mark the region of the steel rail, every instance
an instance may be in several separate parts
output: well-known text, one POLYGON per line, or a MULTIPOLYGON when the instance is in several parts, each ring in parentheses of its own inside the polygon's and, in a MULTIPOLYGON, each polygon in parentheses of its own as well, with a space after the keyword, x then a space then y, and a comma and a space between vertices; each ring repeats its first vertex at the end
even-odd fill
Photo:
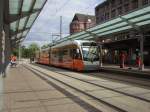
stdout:
MULTIPOLYGON (((137 96, 127 93, 114 89, 107 87, 97 84, 87 81, 86 81, 82 79, 78 78, 68 75, 65 74, 60 72, 55 71, 55 73, 58 73, 65 76, 78 80, 86 83, 91 84, 95 86, 99 87, 113 91, 121 94, 135 98, 146 102, 150 103, 150 100, 137 96)), ((38 69, 37 71, 39 71, 38 69)), ((54 72, 54 71, 53 70, 53 72, 54 72)))
MULTIPOLYGON (((94 96, 89 94, 84 91, 74 87, 68 84, 53 77, 48 75, 47 73, 41 72, 41 71, 36 69, 32 67, 28 68, 30 67, 24 66, 26 68, 34 73, 38 74, 33 70, 39 71, 38 72, 42 74, 43 74, 48 77, 61 83, 79 92, 83 94, 96 100, 114 109, 117 111, 122 112, 128 112, 126 110, 122 109, 121 108, 111 104, 105 101, 94 96)), ((47 79, 43 77, 45 80, 49 80, 47 79)), ((39 73, 38 75, 40 75, 39 73)))
MULTIPOLYGON (((129 94, 131 93, 126 93, 118 90, 107 87, 97 84, 87 81, 86 81, 82 79, 73 77, 74 76, 67 75, 63 73, 57 71, 53 71, 53 72, 58 73, 65 76, 78 80, 86 83, 94 85, 98 87, 99 87, 113 91, 124 95, 138 99, 146 102, 150 103, 150 100, 143 98, 135 95, 129 94)), ((39 71, 39 70, 38 69, 38 71, 39 71)), ((81 75, 82 75, 82 74, 81 73, 81 75)))

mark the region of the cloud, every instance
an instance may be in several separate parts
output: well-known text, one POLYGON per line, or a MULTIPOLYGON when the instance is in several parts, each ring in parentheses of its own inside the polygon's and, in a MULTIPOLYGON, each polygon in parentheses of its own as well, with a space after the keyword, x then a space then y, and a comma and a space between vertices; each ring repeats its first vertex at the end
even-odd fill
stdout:
POLYGON ((63 29, 62 29, 65 36, 69 33, 69 25, 75 13, 79 13, 90 14, 94 15, 95 5, 96 5, 104 1, 105 0, 61 0, 61 3, 60 0, 47 0, 47 2, 45 6, 41 12, 39 16, 35 22, 32 28, 28 34, 24 42, 22 43, 25 45, 30 43, 35 42, 41 45, 45 44, 46 43, 50 43, 52 39, 52 34, 55 33, 59 33, 60 21, 60 16, 64 17, 63 18, 63 29))

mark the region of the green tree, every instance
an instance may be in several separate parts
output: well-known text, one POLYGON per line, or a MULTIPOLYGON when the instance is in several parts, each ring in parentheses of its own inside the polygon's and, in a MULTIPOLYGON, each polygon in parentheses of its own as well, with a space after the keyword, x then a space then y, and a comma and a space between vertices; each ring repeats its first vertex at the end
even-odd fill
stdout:
POLYGON ((18 57, 18 51, 19 53, 18 47, 16 50, 15 48, 12 52, 12 56, 13 55, 18 57))
MULTIPOLYGON (((36 51, 38 51, 40 49, 38 45, 35 43, 30 44, 27 48, 26 46, 21 46, 21 57, 24 58, 28 58, 35 57, 36 51)), ((13 50, 12 54, 18 57, 19 49, 17 48, 13 50)))
POLYGON ((29 49, 27 47, 23 46, 21 48, 21 56, 24 58, 29 58, 30 57, 29 53, 29 49))
MULTIPOLYGON (((33 44, 30 44, 28 48, 29 52, 29 56, 31 57, 35 57, 37 51, 39 51, 40 47, 35 43, 31 43, 33 44)), ((26 52, 27 52, 27 51, 26 50, 26 52)))

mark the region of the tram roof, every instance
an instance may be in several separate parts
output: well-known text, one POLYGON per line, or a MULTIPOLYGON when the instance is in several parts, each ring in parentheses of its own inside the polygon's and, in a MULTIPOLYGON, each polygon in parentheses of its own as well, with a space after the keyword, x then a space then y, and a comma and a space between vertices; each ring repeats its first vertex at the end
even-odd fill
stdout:
POLYGON ((56 47, 60 47, 73 44, 80 45, 83 43, 95 42, 91 40, 69 40, 59 43, 54 45, 56 46, 52 45, 51 44, 51 48, 52 46, 56 47))
POLYGON ((63 42, 71 39, 72 40, 79 40, 77 39, 82 40, 80 39, 86 40, 93 39, 99 37, 101 37, 113 34, 114 33, 125 31, 133 29, 133 27, 129 25, 126 21, 122 20, 121 17, 124 18, 129 21, 133 23, 134 24, 135 24, 139 27, 145 26, 146 25, 150 25, 150 7, 149 5, 144 7, 143 7, 139 9, 133 11, 125 15, 123 15, 120 17, 115 18, 100 24, 85 31, 80 32, 66 37, 56 42, 55 44, 63 42), (95 35, 97 36, 94 36, 95 35))
POLYGON ((5 11, 5 20, 6 22, 9 26, 9 36, 11 40, 11 45, 14 46, 18 45, 19 43, 23 41, 33 24, 36 19, 44 6, 47 0, 5 0, 5 5, 4 9, 5 11))

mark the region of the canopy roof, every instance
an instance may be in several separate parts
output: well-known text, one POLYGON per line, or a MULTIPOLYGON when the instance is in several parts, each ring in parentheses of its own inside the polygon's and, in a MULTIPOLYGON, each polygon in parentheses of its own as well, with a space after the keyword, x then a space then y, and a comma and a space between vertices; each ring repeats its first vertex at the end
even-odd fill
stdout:
POLYGON ((105 36, 110 35, 114 33, 126 31, 133 29, 132 25, 128 24, 127 22, 122 19, 123 18, 128 21, 129 21, 139 27, 142 27, 146 25, 150 25, 150 6, 147 6, 142 8, 129 13, 120 17, 118 17, 114 19, 110 20, 96 26, 85 31, 80 32, 66 37, 58 41, 58 42, 55 44, 60 43, 69 39, 83 39, 81 40, 86 39, 84 40, 93 39, 99 37, 99 38, 105 36), (95 35, 97 36, 92 36, 95 35))
POLYGON ((11 40, 12 45, 16 45, 22 41, 23 41, 29 31, 35 20, 38 16, 40 12, 44 6, 47 0, 6 0, 5 7, 5 20, 8 25, 9 23, 9 36, 11 40))

